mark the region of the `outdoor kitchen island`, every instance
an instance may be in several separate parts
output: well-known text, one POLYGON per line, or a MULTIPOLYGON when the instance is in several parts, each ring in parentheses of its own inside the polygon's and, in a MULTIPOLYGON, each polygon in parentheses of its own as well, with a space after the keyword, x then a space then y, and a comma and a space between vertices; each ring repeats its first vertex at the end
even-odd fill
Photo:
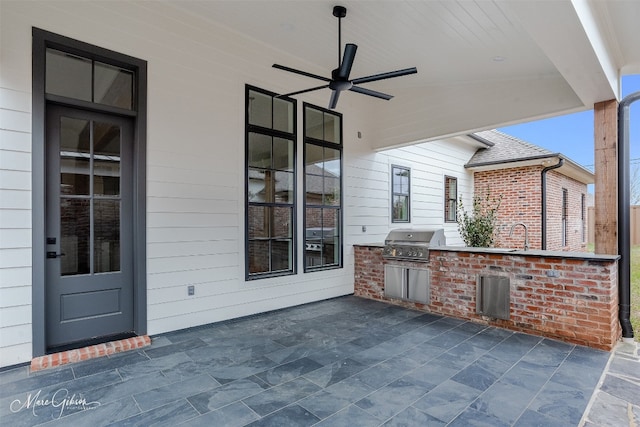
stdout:
POLYGON ((478 248, 443 246, 430 247, 426 261, 393 260, 383 257, 384 244, 360 244, 354 245, 355 259, 355 295, 425 311, 547 337, 609 351, 615 346, 621 336, 618 314, 617 256, 586 253, 531 250, 526 251, 504 248, 478 248), (420 275, 421 286, 427 289, 416 294, 427 297, 418 299, 407 296, 389 296, 385 289, 385 269, 387 281, 396 276, 388 273, 400 269, 405 270, 407 279, 411 270, 419 270, 427 273, 420 275))

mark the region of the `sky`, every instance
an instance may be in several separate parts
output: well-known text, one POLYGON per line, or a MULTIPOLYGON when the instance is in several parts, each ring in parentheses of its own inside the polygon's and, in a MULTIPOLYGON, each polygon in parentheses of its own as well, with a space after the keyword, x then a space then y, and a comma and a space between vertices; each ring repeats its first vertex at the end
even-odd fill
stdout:
MULTIPOLYGON (((594 127, 593 110, 581 112, 500 128, 498 130, 547 149, 553 152, 560 152, 572 160, 592 170, 594 162, 594 127)), ((632 164, 640 164, 640 100, 631 105, 630 159, 632 164)), ((640 75, 623 76, 622 85, 622 97, 640 90, 640 75)))

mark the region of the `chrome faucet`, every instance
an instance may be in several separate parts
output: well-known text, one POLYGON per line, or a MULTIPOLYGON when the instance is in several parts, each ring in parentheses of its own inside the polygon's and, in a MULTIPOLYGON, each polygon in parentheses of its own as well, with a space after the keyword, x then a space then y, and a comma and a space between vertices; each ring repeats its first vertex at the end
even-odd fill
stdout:
POLYGON ((509 235, 509 237, 511 237, 514 231, 514 230, 517 226, 521 226, 524 228, 525 234, 524 249, 525 251, 529 249, 528 230, 526 224, 522 223, 517 223, 512 225, 509 235))

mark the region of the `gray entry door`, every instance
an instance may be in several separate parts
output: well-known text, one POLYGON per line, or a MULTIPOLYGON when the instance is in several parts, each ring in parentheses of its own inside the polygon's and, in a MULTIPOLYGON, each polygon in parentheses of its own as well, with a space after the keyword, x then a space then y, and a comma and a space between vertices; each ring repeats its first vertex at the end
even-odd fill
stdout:
POLYGON ((49 348, 133 331, 133 306, 132 165, 133 124, 132 119, 57 106, 48 106, 47 110, 46 261, 46 341, 49 348))

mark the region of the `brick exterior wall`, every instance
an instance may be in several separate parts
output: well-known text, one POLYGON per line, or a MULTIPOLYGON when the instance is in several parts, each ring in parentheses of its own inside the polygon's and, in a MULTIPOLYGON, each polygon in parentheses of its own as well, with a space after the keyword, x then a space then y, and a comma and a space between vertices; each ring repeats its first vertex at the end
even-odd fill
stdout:
MULTIPOLYGON (((415 267, 428 268, 431 272, 431 296, 430 305, 385 298, 384 293, 384 266, 387 262, 382 256, 382 247, 355 246, 355 295, 367 298, 386 301, 399 305, 555 339, 610 351, 621 336, 618 313, 617 265, 615 260, 604 260, 512 254, 492 254, 461 251, 431 250, 429 264, 415 263, 415 267), (492 319, 476 314, 476 284, 479 275, 503 276, 510 278, 510 320, 492 319)), ((413 263, 402 263, 409 266, 413 263)))
MULTIPOLYGON (((488 186, 492 196, 502 195, 502 200, 498 215, 498 234, 494 247, 523 248, 524 242, 524 231, 521 226, 515 229, 512 237, 508 237, 513 224, 521 222, 528 226, 530 249, 541 249, 542 240, 541 221, 541 176, 542 166, 525 167, 476 172, 474 174, 474 188, 477 195, 484 196, 488 186)), ((582 195, 587 195, 587 185, 552 170, 547 173, 547 250, 578 251, 586 251, 586 220, 583 220, 581 201, 582 195), (568 199, 567 246, 562 245, 562 188, 568 189, 568 199)))

